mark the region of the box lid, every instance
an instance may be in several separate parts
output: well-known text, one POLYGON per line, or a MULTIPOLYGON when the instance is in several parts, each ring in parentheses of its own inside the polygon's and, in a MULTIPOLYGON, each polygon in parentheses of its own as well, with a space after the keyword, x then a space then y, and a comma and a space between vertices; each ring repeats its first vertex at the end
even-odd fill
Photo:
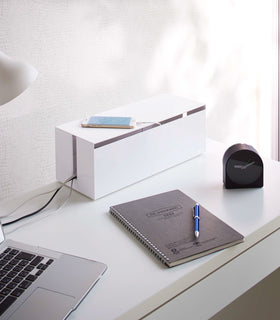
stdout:
POLYGON ((84 139, 94 144, 94 148, 96 148, 107 144, 152 128, 191 114, 201 111, 205 109, 205 105, 183 98, 167 94, 163 94, 117 108, 114 108, 101 113, 95 114, 101 116, 122 116, 135 118, 137 124, 135 128, 129 129, 99 128, 84 128, 80 126, 83 119, 77 120, 60 125, 55 128, 62 130, 74 136, 84 139))

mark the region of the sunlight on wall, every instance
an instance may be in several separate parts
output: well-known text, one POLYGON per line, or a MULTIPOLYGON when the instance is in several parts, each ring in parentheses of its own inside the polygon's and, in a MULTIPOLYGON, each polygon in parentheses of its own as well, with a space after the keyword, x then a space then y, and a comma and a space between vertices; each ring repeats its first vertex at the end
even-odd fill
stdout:
POLYGON ((147 82, 151 90, 156 91, 163 86, 170 87, 175 92, 205 102, 207 106, 207 115, 208 135, 217 140, 230 144, 241 142, 252 144, 265 156, 272 157, 272 138, 273 76, 275 76, 273 69, 275 56, 273 49, 275 38, 273 38, 273 2, 254 2, 254 11, 251 1, 214 1, 208 2, 202 1, 190 2, 183 4, 177 0, 176 12, 178 17, 175 23, 169 26, 162 35, 161 40, 154 55, 153 63, 148 75, 147 82), (191 21, 190 25, 184 22, 191 21))

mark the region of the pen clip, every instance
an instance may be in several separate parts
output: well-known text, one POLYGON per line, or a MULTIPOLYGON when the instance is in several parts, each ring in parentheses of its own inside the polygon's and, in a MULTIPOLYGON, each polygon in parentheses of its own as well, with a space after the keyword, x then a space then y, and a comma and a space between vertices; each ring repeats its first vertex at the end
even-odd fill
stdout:
POLYGON ((193 208, 193 219, 200 219, 199 212, 199 206, 197 203, 193 208), (197 215, 195 214, 196 212, 195 208, 197 207, 197 210, 198 214, 197 215))

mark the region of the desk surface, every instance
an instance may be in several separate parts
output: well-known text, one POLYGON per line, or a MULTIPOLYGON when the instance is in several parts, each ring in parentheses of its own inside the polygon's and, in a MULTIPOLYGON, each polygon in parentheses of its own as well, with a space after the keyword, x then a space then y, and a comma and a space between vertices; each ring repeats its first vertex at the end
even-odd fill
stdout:
MULTIPOLYGON (((278 204, 280 185, 280 163, 270 160, 264 160, 265 176, 263 189, 229 190, 223 189, 222 176, 222 158, 227 146, 211 141, 207 141, 207 149, 204 154, 175 167, 98 200, 93 201, 75 192, 64 206, 55 212, 55 202, 49 210, 25 221, 5 228, 6 237, 15 240, 104 262, 108 265, 108 270, 75 311, 70 315, 69 319, 137 319, 141 318, 181 293, 196 286, 203 279, 245 252, 280 227, 280 210, 278 204), (173 268, 167 268, 161 263, 108 213, 108 208, 112 205, 168 191, 173 189, 179 189, 193 198, 206 208, 245 236, 245 242, 238 245, 173 268)), ((29 193, 19 199, 1 204, 0 213, 7 212, 16 205, 17 201, 30 197, 29 193)), ((33 205, 38 209, 39 199, 34 199, 25 208, 28 213, 33 205)))

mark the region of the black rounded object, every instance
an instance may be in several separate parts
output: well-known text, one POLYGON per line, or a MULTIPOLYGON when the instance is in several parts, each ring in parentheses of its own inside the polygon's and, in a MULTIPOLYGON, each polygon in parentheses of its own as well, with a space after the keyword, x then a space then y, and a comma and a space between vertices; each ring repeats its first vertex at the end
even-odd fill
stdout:
POLYGON ((258 188, 263 187, 263 162, 255 149, 251 146, 246 144, 239 143, 233 145, 226 150, 223 157, 223 180, 225 188, 229 189, 242 188, 258 188))

